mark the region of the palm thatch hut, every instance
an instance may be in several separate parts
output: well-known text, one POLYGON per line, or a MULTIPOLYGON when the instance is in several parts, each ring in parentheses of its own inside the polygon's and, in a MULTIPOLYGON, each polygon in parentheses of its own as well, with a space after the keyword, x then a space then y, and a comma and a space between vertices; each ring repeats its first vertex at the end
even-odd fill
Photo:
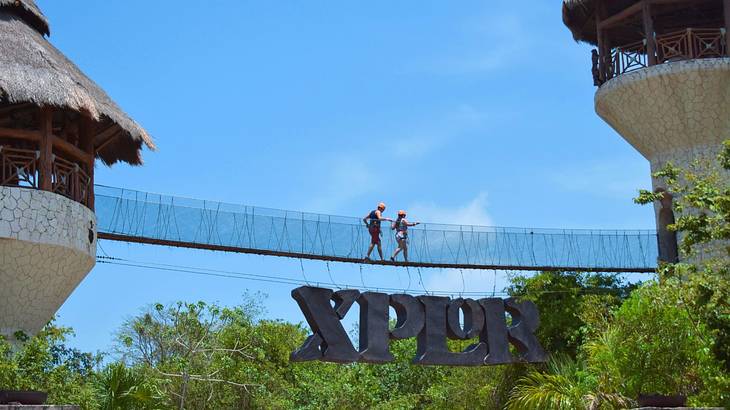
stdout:
POLYGON ((93 171, 96 157, 108 165, 121 161, 134 165, 142 164, 141 151, 143 146, 155 149, 154 143, 146 131, 123 111, 106 93, 47 40, 50 31, 48 21, 33 0, 0 0, 0 185, 24 186, 57 192, 93 208, 93 171))
POLYGON ((728 56, 730 37, 730 0, 563 0, 562 7, 563 22, 571 31, 575 40, 598 46, 594 59, 594 80, 599 85, 611 78, 629 71, 667 62, 700 58, 714 58, 728 56))

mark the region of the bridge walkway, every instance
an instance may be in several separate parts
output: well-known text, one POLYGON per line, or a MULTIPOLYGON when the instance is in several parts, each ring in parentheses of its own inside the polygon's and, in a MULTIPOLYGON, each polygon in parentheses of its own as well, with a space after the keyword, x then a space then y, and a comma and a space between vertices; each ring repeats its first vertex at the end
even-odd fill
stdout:
MULTIPOLYGON (((99 239, 200 249, 361 264, 370 240, 369 233, 360 218, 273 209, 184 198, 97 185, 95 189, 99 239)), ((542 271, 641 272, 652 272, 656 269, 657 247, 656 232, 646 230, 604 230, 515 228, 425 223, 409 229, 409 262, 372 261, 371 264, 430 268, 491 269, 542 271)), ((382 241, 384 254, 389 256, 397 245, 390 230, 384 225, 382 241)))

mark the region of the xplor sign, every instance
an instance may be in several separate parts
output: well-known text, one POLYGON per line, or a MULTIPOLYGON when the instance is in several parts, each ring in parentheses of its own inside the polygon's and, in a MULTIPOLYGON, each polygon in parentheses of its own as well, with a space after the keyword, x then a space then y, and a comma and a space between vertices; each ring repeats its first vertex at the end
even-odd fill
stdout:
POLYGON ((362 362, 371 363, 386 363, 395 359, 389 350, 389 340, 417 337, 417 349, 413 364, 433 365, 471 366, 505 364, 517 362, 544 362, 547 356, 534 334, 539 325, 539 314, 534 303, 527 301, 519 302, 515 299, 487 298, 477 300, 431 296, 417 296, 348 290, 334 291, 330 289, 305 286, 292 290, 292 297, 296 300, 312 331, 302 346, 291 354, 291 361, 311 361, 316 360, 340 363, 362 362), (356 301, 360 308, 359 329, 359 350, 355 349, 341 322, 356 301), (476 343, 461 352, 451 352, 447 345, 447 338, 458 340, 477 339, 476 343), (396 313, 395 329, 389 330, 389 309, 392 305, 396 313), (514 346, 518 356, 514 356, 510 351, 509 344, 514 346), (510 313, 511 321, 507 324, 506 313, 510 313), (463 325, 460 318, 463 314, 463 325))

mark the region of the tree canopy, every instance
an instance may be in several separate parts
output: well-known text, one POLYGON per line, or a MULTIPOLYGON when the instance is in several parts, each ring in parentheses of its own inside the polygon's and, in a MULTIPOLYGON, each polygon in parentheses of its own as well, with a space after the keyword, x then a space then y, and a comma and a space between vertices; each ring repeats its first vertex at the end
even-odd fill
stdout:
MULTIPOLYGON (((359 364, 289 363, 289 355, 310 333, 303 325, 265 318, 260 295, 244 295, 238 306, 182 301, 168 305, 151 305, 120 327, 115 349, 105 354, 84 353, 65 344, 72 331, 51 322, 33 339, 16 334, 19 344, 0 343, 0 385, 7 389, 35 389, 49 392, 49 403, 75 403, 86 409, 218 409, 251 408, 290 409, 298 408, 463 409, 610 409, 631 407, 640 394, 684 394, 691 405, 730 407, 730 251, 730 190, 727 173, 730 169, 730 141, 715 161, 696 161, 686 170, 669 165, 654 175, 666 182, 666 192, 641 191, 636 202, 649 204, 672 192, 675 223, 668 227, 681 238, 681 263, 662 264, 656 274, 639 284, 627 284, 621 276, 575 272, 546 272, 511 277, 508 291, 513 296, 533 301, 542 313, 537 336, 552 358, 548 364, 461 368, 411 365, 416 340, 395 340, 389 345, 396 360, 384 365, 359 364)), ((453 351, 462 350, 470 341, 449 341, 453 351)))

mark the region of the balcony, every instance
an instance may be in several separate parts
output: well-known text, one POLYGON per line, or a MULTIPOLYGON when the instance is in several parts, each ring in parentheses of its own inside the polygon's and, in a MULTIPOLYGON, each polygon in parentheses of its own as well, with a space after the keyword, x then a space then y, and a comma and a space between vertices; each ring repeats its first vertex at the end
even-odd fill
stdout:
POLYGON ((611 48, 609 53, 605 55, 599 55, 597 51, 593 50, 593 65, 592 69, 594 84, 599 86, 611 79, 624 74, 654 65, 686 60, 706 58, 718 58, 727 56, 726 32, 725 28, 711 29, 698 29, 689 28, 682 30, 654 36, 652 45, 645 40, 617 47, 611 48))
MULTIPOLYGON (((17 148, 0 144, 0 185, 37 189, 41 189, 41 150, 17 148)), ((77 163, 52 153, 50 171, 50 191, 59 194, 84 205, 90 207, 93 200, 92 185, 92 177, 77 163)))
POLYGON ((39 107, 32 104, 10 104, 4 106, 0 105, 0 185, 33 189, 56 193, 84 205, 94 211, 94 196, 93 192, 95 155, 94 138, 95 133, 93 120, 89 117, 71 111, 48 106, 39 107))

